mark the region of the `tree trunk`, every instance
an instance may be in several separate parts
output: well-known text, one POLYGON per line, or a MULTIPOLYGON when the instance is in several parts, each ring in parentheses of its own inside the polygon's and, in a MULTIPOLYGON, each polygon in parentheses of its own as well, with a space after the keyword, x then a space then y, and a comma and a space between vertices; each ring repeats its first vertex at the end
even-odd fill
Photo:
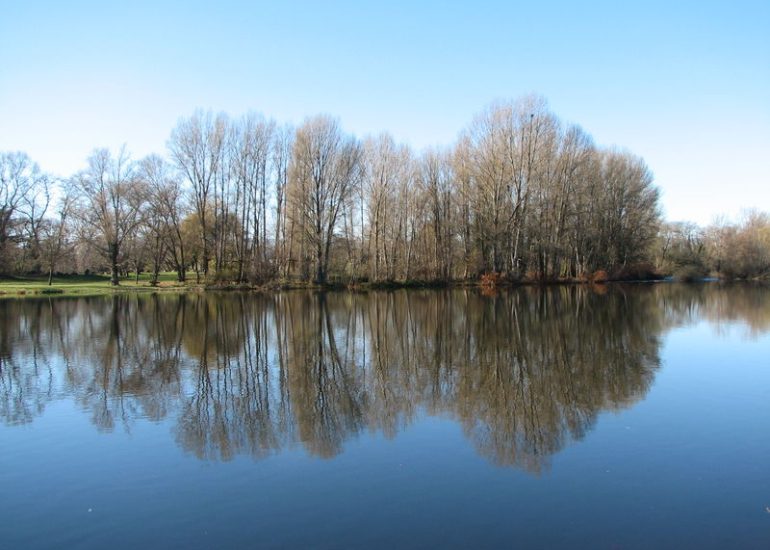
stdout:
POLYGON ((324 267, 323 249, 323 245, 319 237, 317 241, 316 252, 316 259, 317 263, 315 283, 320 284, 324 284, 326 281, 326 275, 324 267))
POLYGON ((182 283, 186 282, 186 262, 185 258, 184 247, 182 243, 181 234, 179 234, 180 248, 180 263, 177 269, 178 281, 182 283))
POLYGON ((118 258, 119 248, 118 243, 113 242, 109 244, 109 252, 111 267, 111 286, 119 286, 118 258))

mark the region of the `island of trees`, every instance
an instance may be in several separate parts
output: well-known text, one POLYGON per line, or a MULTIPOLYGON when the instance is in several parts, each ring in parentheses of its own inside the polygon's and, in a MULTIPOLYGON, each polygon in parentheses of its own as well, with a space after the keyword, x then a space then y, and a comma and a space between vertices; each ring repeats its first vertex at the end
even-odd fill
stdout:
POLYGON ((132 160, 126 150, 95 149, 80 172, 61 179, 45 173, 24 152, 0 152, 0 275, 75 273, 109 273, 114 285, 129 273, 147 272, 156 284, 161 271, 174 271, 180 283, 263 285, 269 283, 367 283, 377 284, 440 283, 456 281, 515 282, 588 281, 649 278, 671 275, 686 279, 712 275, 734 278, 761 278, 770 275, 770 216, 753 210, 739 223, 720 222, 704 229, 692 223, 663 222, 652 174, 642 158, 620 149, 598 147, 582 128, 562 122, 539 96, 493 104, 479 113, 451 147, 416 152, 385 133, 361 140, 343 131, 337 119, 324 115, 311 117, 295 128, 253 113, 237 118, 201 111, 180 120, 169 136, 166 154, 132 160))

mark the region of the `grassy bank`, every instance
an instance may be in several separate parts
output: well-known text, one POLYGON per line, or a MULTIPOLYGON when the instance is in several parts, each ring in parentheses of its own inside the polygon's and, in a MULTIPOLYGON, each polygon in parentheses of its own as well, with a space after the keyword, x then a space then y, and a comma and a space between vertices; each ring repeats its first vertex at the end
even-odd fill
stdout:
POLYGON ((82 296, 108 294, 119 292, 142 292, 184 290, 191 288, 178 283, 174 273, 163 273, 157 286, 151 286, 148 273, 140 275, 138 283, 135 277, 124 278, 120 280, 120 285, 116 287, 112 286, 108 276, 98 275, 71 275, 54 277, 51 285, 48 285, 48 276, 5 277, 0 279, 0 298, 7 297, 33 296, 78 295, 82 296))
MULTIPOLYGON (((413 288, 480 287, 480 281, 413 281, 368 282, 332 281, 322 285, 311 282, 275 280, 261 285, 251 285, 243 283, 213 282, 206 284, 197 284, 193 281, 184 284, 176 282, 176 273, 169 272, 160 274, 158 286, 150 285, 149 274, 141 274, 137 282, 136 277, 121 278, 119 286, 115 287, 110 284, 109 275, 76 275, 55 277, 50 287, 46 276, 7 277, 0 279, 0 298, 35 296, 55 296, 59 295, 78 296, 103 295, 124 292, 147 292, 200 290, 223 291, 264 291, 299 290, 328 291, 339 290, 367 291, 372 290, 389 290, 413 288)), ((530 284, 538 284, 531 282, 507 282, 499 285, 500 288, 530 284)), ((558 284, 566 284, 563 280, 558 284)))
MULTIPOLYGON (((5 277, 0 279, 0 299, 7 298, 33 296, 87 296, 131 292, 181 292, 193 290, 230 291, 260 291, 265 292, 287 290, 309 290, 318 291, 349 290, 358 291, 418 288, 474 287, 486 291, 523 286, 584 285, 631 282, 636 283, 660 281, 663 277, 630 279, 602 278, 598 280, 505 280, 496 281, 492 284, 483 280, 433 281, 350 282, 336 281, 321 285, 310 282, 288 281, 274 281, 261 285, 254 285, 222 282, 206 284, 196 284, 194 279, 186 283, 177 282, 175 272, 160 273, 158 285, 150 285, 150 274, 141 274, 138 281, 135 276, 120 279, 120 286, 115 287, 110 284, 109 275, 71 275, 54 277, 52 285, 49 286, 47 276, 5 277)), ((715 278, 698 280, 719 280, 715 278)))

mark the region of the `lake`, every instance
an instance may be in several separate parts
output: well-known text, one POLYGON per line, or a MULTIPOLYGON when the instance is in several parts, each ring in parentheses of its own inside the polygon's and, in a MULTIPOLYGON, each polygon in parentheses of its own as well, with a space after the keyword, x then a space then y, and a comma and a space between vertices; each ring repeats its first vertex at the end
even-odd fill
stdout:
POLYGON ((0 548, 234 548, 238 547, 387 548, 770 548, 770 288, 751 285, 666 284, 525 288, 483 294, 476 290, 403 290, 388 292, 122 294, 89 298, 9 299, 0 301, 0 548))

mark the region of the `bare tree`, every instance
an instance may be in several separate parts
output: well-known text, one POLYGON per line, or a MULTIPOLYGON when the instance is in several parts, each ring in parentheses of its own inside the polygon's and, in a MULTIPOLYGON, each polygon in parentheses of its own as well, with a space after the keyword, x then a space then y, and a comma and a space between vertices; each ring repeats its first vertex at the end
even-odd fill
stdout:
POLYGON ((533 190, 542 176, 544 149, 547 145, 547 138, 553 134, 557 123, 548 110, 544 99, 534 96, 523 98, 515 102, 504 102, 493 104, 473 121, 469 133, 469 161, 476 190, 473 208, 476 214, 476 226, 479 233, 485 269, 497 272, 507 270, 517 274, 524 271, 526 267, 522 252, 526 247, 526 231, 527 217, 533 190))
POLYGON ((389 134, 381 134, 377 137, 368 139, 364 144, 365 174, 364 185, 362 186, 363 200, 368 217, 368 249, 370 261, 369 275, 372 281, 382 281, 384 267, 384 278, 392 278, 392 273, 387 267, 393 255, 392 242, 388 235, 388 231, 396 214, 394 207, 396 189, 403 175, 403 153, 389 134))
POLYGON ((297 131, 290 174, 292 189, 291 197, 294 203, 294 215, 304 217, 304 237, 315 253, 315 283, 324 284, 327 279, 331 245, 344 204, 351 196, 360 182, 362 149, 356 139, 342 133, 337 122, 328 116, 319 116, 307 120, 297 131))
MULTIPOLYGON (((173 266, 182 282, 189 266, 207 279, 212 268, 217 279, 255 282, 277 277, 324 283, 330 276, 383 281, 474 279, 485 272, 497 272, 495 278, 553 280, 589 277, 604 269, 615 277, 652 259, 652 244, 658 238, 658 193, 645 162, 627 152, 598 148, 581 128, 561 123, 541 97, 533 96, 495 103, 478 114, 451 149, 416 154, 384 133, 361 144, 328 116, 309 117, 296 131, 253 113, 231 122, 225 115, 199 111, 179 121, 168 142, 171 164, 156 155, 143 160, 136 174, 124 151, 116 158, 98 150, 89 161, 89 168, 74 178, 80 199, 76 211, 88 242, 103 244, 103 256, 117 274, 122 239, 134 236, 134 265, 144 257, 151 259, 155 273, 164 265, 173 266), (113 228, 140 216, 126 190, 137 177, 139 188, 149 190, 142 234, 113 228)), ((48 202, 48 180, 21 152, 0 156, 0 252, 3 270, 41 269, 42 238, 51 245, 53 225, 41 225, 48 202)), ((759 235, 762 231, 734 226, 712 233, 720 242, 717 265, 727 260, 725 244, 736 235, 759 235)), ((753 243, 763 242, 761 238, 741 239, 743 249, 762 263, 753 243)))
POLYGON ((210 225, 216 220, 211 220, 212 215, 216 219, 217 213, 214 197, 216 190, 215 185, 220 174, 223 149, 226 134, 227 122, 225 115, 220 114, 215 117, 209 112, 196 111, 189 119, 181 119, 172 133, 168 144, 173 160, 188 179, 192 187, 195 209, 201 227, 199 235, 201 240, 202 256, 201 260, 204 277, 208 275, 210 256, 213 244, 210 232, 210 225))
POLYGON ((424 154, 419 167, 419 181, 425 197, 430 219, 430 234, 432 258, 430 273, 434 280, 449 281, 452 276, 453 246, 454 235, 451 204, 453 176, 451 172, 451 165, 447 155, 439 151, 429 150, 424 154))
POLYGON ((235 180, 234 214, 237 218, 236 224, 238 228, 235 245, 238 280, 244 280, 246 267, 250 268, 252 276, 262 275, 267 262, 267 220, 268 172, 276 123, 252 112, 239 121, 232 128, 229 154, 235 180))
POLYGON ((729 279, 754 279, 761 278, 766 279, 770 277, 770 214, 753 209, 743 212, 742 220, 736 224, 721 224, 707 231, 711 236, 709 246, 711 250, 713 269, 722 276, 729 279))
POLYGON ((119 285, 119 265, 121 258, 121 248, 127 238, 133 235, 142 220, 142 209, 146 200, 146 189, 143 183, 135 174, 134 165, 124 147, 114 157, 108 149, 96 149, 88 159, 88 168, 75 175, 72 188, 78 193, 78 205, 74 210, 81 224, 81 236, 97 249, 110 265, 112 285, 119 285))
POLYGON ((56 219, 45 219, 41 224, 41 247, 48 275, 48 286, 52 285, 53 276, 58 264, 71 246, 71 215, 73 204, 73 195, 68 189, 64 189, 64 193, 59 202, 56 219))
POLYGON ((596 212, 597 232, 598 236, 597 249, 598 265, 610 269, 623 267, 646 258, 658 231, 660 214, 658 209, 659 191, 652 183, 652 174, 642 159, 625 152, 610 150, 600 153, 599 179, 602 191, 592 199, 599 207, 596 212))
POLYGON ((288 266, 287 257, 286 228, 286 207, 287 199, 286 195, 289 177, 289 168, 293 145, 294 130, 287 125, 275 130, 272 151, 272 162, 274 173, 276 204, 275 227, 274 236, 275 248, 274 252, 275 270, 285 278, 287 274, 286 270, 288 266))
POLYGON ((153 248, 156 268, 166 255, 161 251, 167 251, 177 273, 177 280, 183 283, 186 279, 186 272, 187 262, 185 240, 183 236, 182 224, 185 214, 183 203, 184 195, 180 178, 174 172, 171 167, 162 157, 153 154, 143 159, 139 165, 139 174, 147 187, 148 197, 147 220, 156 243, 153 248))
POLYGON ((36 253, 40 243, 39 226, 49 206, 49 191, 51 180, 24 152, 0 152, 0 273, 11 268, 11 248, 29 236, 36 253))

